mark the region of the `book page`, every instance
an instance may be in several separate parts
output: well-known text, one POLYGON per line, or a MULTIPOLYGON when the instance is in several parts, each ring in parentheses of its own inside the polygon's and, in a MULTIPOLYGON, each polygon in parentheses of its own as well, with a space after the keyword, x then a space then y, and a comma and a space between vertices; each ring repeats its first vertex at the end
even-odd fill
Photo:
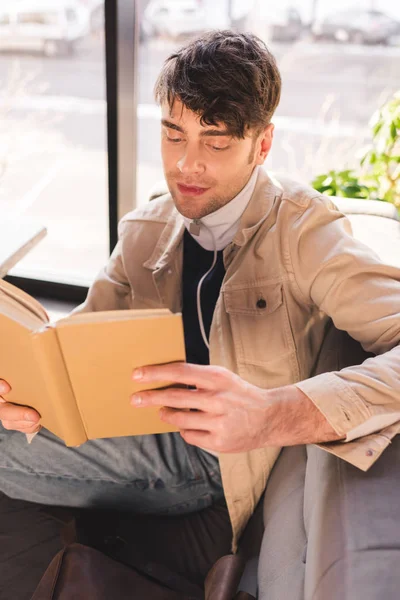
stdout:
POLYGON ((2 306, 6 307, 7 311, 7 315, 18 320, 27 326, 33 328, 41 325, 47 324, 49 320, 47 313, 41 304, 35 299, 15 286, 3 280, 0 280, 0 312, 2 312, 2 306))
POLYGON ((58 321, 58 323, 85 323, 100 322, 138 319, 160 317, 165 316, 169 316, 173 313, 168 309, 131 309, 129 310, 121 310, 101 311, 73 314, 68 316, 58 321))
MULTIPOLYGON (((0 314, 5 317, 25 327, 27 330, 32 331, 43 328, 45 326, 42 319, 40 318, 23 305, 8 295, 3 294, 1 289, 0 291, 0 314)), ((3 337, 2 332, 0 329, 0 337, 3 337)))

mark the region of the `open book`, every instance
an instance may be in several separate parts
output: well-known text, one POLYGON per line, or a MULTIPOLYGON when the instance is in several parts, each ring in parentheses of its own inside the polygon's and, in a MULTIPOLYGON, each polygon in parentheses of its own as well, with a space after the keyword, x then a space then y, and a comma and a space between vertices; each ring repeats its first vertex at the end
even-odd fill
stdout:
POLYGON ((158 416, 158 407, 133 408, 130 404, 130 394, 153 386, 140 385, 131 379, 133 369, 141 366, 186 360, 181 314, 172 314, 168 309, 113 311, 75 314, 50 325, 48 316, 39 302, 9 283, 0 280, 0 378, 6 380, 13 388, 7 396, 7 401, 33 407, 40 413, 42 425, 61 438, 70 446, 80 445, 89 439, 176 431, 176 429, 161 421, 158 416))
POLYGON ((2 225, 2 230, 0 248, 0 278, 4 277, 16 264, 46 236, 48 230, 33 220, 24 218, 9 218, 0 211, 0 217, 2 225))

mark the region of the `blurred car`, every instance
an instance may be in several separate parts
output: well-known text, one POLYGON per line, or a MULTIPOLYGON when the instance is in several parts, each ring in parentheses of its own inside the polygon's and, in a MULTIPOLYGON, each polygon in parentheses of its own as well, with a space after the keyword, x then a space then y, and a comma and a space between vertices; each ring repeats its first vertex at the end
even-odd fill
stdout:
POLYGON ((28 0, 12 1, 2 0, 0 6, 0 50, 9 50, 42 51, 45 55, 50 57, 72 53, 76 44, 88 34, 89 30, 88 12, 73 0, 68 0, 56 2, 52 0, 28 0))
POLYGON ((251 7, 247 20, 247 29, 253 32, 266 42, 292 42, 298 39, 302 34, 305 28, 300 12, 289 2, 282 0, 279 6, 272 5, 264 0, 255 0, 251 7))
POLYGON ((79 0, 80 3, 88 10, 89 14, 90 25, 90 29, 92 33, 96 33, 104 31, 105 27, 105 0, 79 0))
POLYGON ((296 8, 292 7, 283 8, 275 7, 273 13, 266 20, 266 38, 270 41, 295 41, 300 37, 303 31, 303 23, 300 14, 296 8))
POLYGON ((144 12, 141 30, 141 35, 150 38, 162 35, 166 35, 174 38, 195 33, 200 33, 207 29, 207 16, 204 6, 195 0, 176 0, 172 2, 168 0, 150 0, 144 12))
POLYGON ((400 23, 394 19, 382 12, 374 10, 350 10, 339 12, 331 15, 313 25, 312 32, 314 39, 333 39, 340 42, 350 42, 360 44, 384 44, 389 42, 392 37, 400 34, 400 23))

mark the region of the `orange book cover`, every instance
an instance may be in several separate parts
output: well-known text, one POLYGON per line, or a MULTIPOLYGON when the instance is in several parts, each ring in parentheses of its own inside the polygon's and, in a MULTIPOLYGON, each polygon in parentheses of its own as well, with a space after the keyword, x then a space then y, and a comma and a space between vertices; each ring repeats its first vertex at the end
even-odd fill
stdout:
MULTIPOLYGON (((41 424, 72 446, 80 445, 89 439, 177 431, 159 419, 157 407, 133 408, 130 403, 130 395, 147 387, 131 380, 132 369, 140 366, 185 360, 185 352, 182 317, 166 309, 150 310, 131 310, 85 313, 69 316, 51 325, 44 309, 37 301, 9 283, 0 280, 0 377, 12 385, 12 390, 7 396, 7 401, 34 407, 41 415, 41 424)), ((160 382, 161 387, 169 382, 160 382)))

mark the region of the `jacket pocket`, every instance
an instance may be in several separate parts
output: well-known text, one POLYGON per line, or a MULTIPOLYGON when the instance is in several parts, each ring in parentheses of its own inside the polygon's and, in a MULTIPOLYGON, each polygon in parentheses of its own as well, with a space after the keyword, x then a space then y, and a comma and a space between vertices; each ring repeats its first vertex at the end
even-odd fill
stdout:
POLYGON ((295 354, 295 346, 285 303, 283 286, 282 282, 266 283, 260 283, 254 282, 245 286, 225 289, 223 293, 225 308, 229 316, 234 346, 238 363, 252 364, 261 367, 273 361, 295 354))

